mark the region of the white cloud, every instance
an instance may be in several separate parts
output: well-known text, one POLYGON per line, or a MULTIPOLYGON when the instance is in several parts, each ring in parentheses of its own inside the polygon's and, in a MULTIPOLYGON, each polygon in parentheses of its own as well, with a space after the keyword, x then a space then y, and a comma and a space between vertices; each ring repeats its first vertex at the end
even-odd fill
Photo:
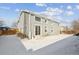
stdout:
POLYGON ((64 10, 62 10, 58 8, 53 8, 49 7, 44 11, 40 13, 43 14, 47 16, 54 16, 59 15, 64 12, 62 11, 64 10))
POLYGON ((19 12, 21 10, 19 9, 15 9, 16 12, 19 12))
POLYGON ((40 7, 46 6, 48 6, 44 3, 36 3, 36 6, 42 6, 40 7))
POLYGON ((72 21, 73 20, 62 18, 64 17, 58 16, 55 18, 58 20, 55 20, 59 22, 61 26, 70 26, 72 21))
POLYGON ((0 6, 0 9, 3 9, 10 10, 10 7, 6 7, 2 6, 1 8, 0 6))
POLYGON ((62 13, 63 11, 61 9, 57 8, 49 8, 51 7, 47 8, 47 11, 51 12, 55 12, 62 13))
POLYGON ((60 23, 64 25, 70 25, 70 20, 66 20, 68 19, 65 20, 61 15, 63 13, 67 15, 67 16, 71 16, 75 13, 71 10, 65 11, 63 9, 57 8, 53 8, 49 7, 44 11, 40 12, 40 14, 42 14, 50 18, 56 18, 53 20, 55 20, 60 23), (64 20, 63 21, 63 19, 64 19, 64 20))
POLYGON ((61 5, 60 8, 63 8, 65 6, 61 5))
POLYGON ((42 14, 48 17, 48 18, 52 18, 50 19, 54 18, 55 21, 56 19, 56 21, 61 23, 63 19, 61 18, 63 17, 58 17, 65 11, 59 8, 53 8, 49 7, 44 11, 40 12, 40 14, 42 14))
POLYGON ((3 21, 4 25, 2 26, 8 26, 6 25, 11 23, 8 21, 6 21, 8 20, 3 17, 0 17, 0 21, 3 21))
POLYGON ((67 6, 67 9, 70 10, 72 9, 72 6, 67 6))
POLYGON ((79 9, 79 5, 76 5, 76 8, 79 9))
POLYGON ((66 11, 66 15, 69 16, 75 15, 74 14, 74 12, 72 11, 66 11))

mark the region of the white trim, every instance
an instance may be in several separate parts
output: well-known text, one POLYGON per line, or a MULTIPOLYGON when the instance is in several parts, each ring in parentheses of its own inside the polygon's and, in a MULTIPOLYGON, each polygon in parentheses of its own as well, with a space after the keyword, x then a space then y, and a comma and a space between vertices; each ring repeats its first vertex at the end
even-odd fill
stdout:
POLYGON ((30 13, 29 15, 29 40, 31 38, 31 34, 30 25, 30 13))

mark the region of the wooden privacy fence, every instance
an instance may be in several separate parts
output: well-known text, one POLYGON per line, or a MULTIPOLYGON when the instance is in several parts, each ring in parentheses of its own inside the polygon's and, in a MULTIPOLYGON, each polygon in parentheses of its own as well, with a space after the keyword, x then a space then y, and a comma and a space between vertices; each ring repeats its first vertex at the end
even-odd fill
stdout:
POLYGON ((17 30, 15 29, 8 29, 10 30, 6 30, 2 31, 2 35, 13 35, 17 33, 17 30))

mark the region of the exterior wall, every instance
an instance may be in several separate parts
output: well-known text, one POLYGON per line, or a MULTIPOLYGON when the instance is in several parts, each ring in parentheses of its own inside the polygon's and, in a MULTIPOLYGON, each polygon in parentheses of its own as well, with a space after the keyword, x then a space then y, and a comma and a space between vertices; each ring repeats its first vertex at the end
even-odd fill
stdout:
POLYGON ((45 19, 43 18, 41 19, 42 23, 41 21, 42 25, 42 31, 41 32, 42 36, 48 35, 47 34, 47 32, 45 32, 45 19))
MULTIPOLYGON (((41 35, 41 31, 42 29, 41 24, 41 20, 40 22, 36 21, 35 20, 36 15, 35 17, 35 15, 31 15, 30 21, 31 20, 32 20, 30 24, 31 24, 30 27, 31 25, 31 30, 32 38, 34 38, 38 35, 35 35, 35 26, 40 26, 40 37, 41 35)), ((38 16, 37 15, 37 17, 38 17, 38 16)))
POLYGON ((60 28, 58 23, 42 17, 40 17, 37 15, 32 14, 28 13, 22 13, 22 15, 20 17, 19 24, 18 22, 18 27, 22 33, 25 33, 28 37, 30 39, 38 37, 37 36, 41 37, 41 36, 54 35, 61 33, 60 32, 60 28), (40 35, 35 35, 35 26, 40 26, 40 35), (41 21, 37 21, 36 22, 35 17, 37 17, 41 18, 41 21), (46 33, 45 31, 46 29, 46 33))
POLYGON ((24 14, 23 12, 20 16, 17 26, 17 27, 19 30, 19 32, 24 33, 23 28, 24 30, 24 14))
POLYGON ((29 25, 30 27, 29 22, 29 16, 30 18, 29 13, 25 13, 25 15, 24 13, 25 17, 24 21, 25 19, 24 24, 24 32, 27 36, 28 38, 29 36, 29 25))
POLYGON ((27 13, 22 13, 20 16, 17 26, 17 28, 20 30, 18 31, 24 34, 26 34, 26 36, 29 36, 29 25, 28 27, 29 23, 29 14, 27 13))
POLYGON ((50 31, 50 21, 47 19, 42 19, 42 35, 45 36, 49 35, 50 31), (46 20, 46 21, 45 22, 45 20, 46 20), (45 32, 45 30, 46 30, 46 31, 45 32))
POLYGON ((42 34, 43 36, 52 35, 60 34, 60 28, 58 23, 51 21, 47 19, 42 19, 42 34), (44 31, 47 30, 47 32, 44 31), (44 21, 47 20, 46 22, 44 21))
POLYGON ((53 31, 52 34, 56 34, 54 35, 59 34, 60 34, 60 29, 59 24, 55 23, 52 24, 53 28, 52 26, 53 31))
POLYGON ((30 17, 30 21, 31 19, 30 24, 30 29, 31 35, 31 39, 34 37, 35 33, 33 32, 35 32, 34 28, 34 24, 35 16, 31 14, 30 17))

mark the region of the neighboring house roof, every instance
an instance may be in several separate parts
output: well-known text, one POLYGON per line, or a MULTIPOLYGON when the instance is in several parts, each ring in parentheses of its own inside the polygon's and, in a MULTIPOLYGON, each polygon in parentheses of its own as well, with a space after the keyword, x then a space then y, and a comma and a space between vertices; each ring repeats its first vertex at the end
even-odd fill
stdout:
MULTIPOLYGON (((57 19, 55 18, 51 19, 43 15, 39 14, 36 13, 31 11, 26 10, 22 10, 24 11, 21 11, 20 16, 21 16, 22 13, 28 13, 36 16, 39 17, 46 19, 47 19, 54 22, 59 24, 60 23, 52 19, 57 19)), ((18 18, 20 19, 20 17, 18 18)), ((19 20, 18 21, 19 23, 19 20)))

